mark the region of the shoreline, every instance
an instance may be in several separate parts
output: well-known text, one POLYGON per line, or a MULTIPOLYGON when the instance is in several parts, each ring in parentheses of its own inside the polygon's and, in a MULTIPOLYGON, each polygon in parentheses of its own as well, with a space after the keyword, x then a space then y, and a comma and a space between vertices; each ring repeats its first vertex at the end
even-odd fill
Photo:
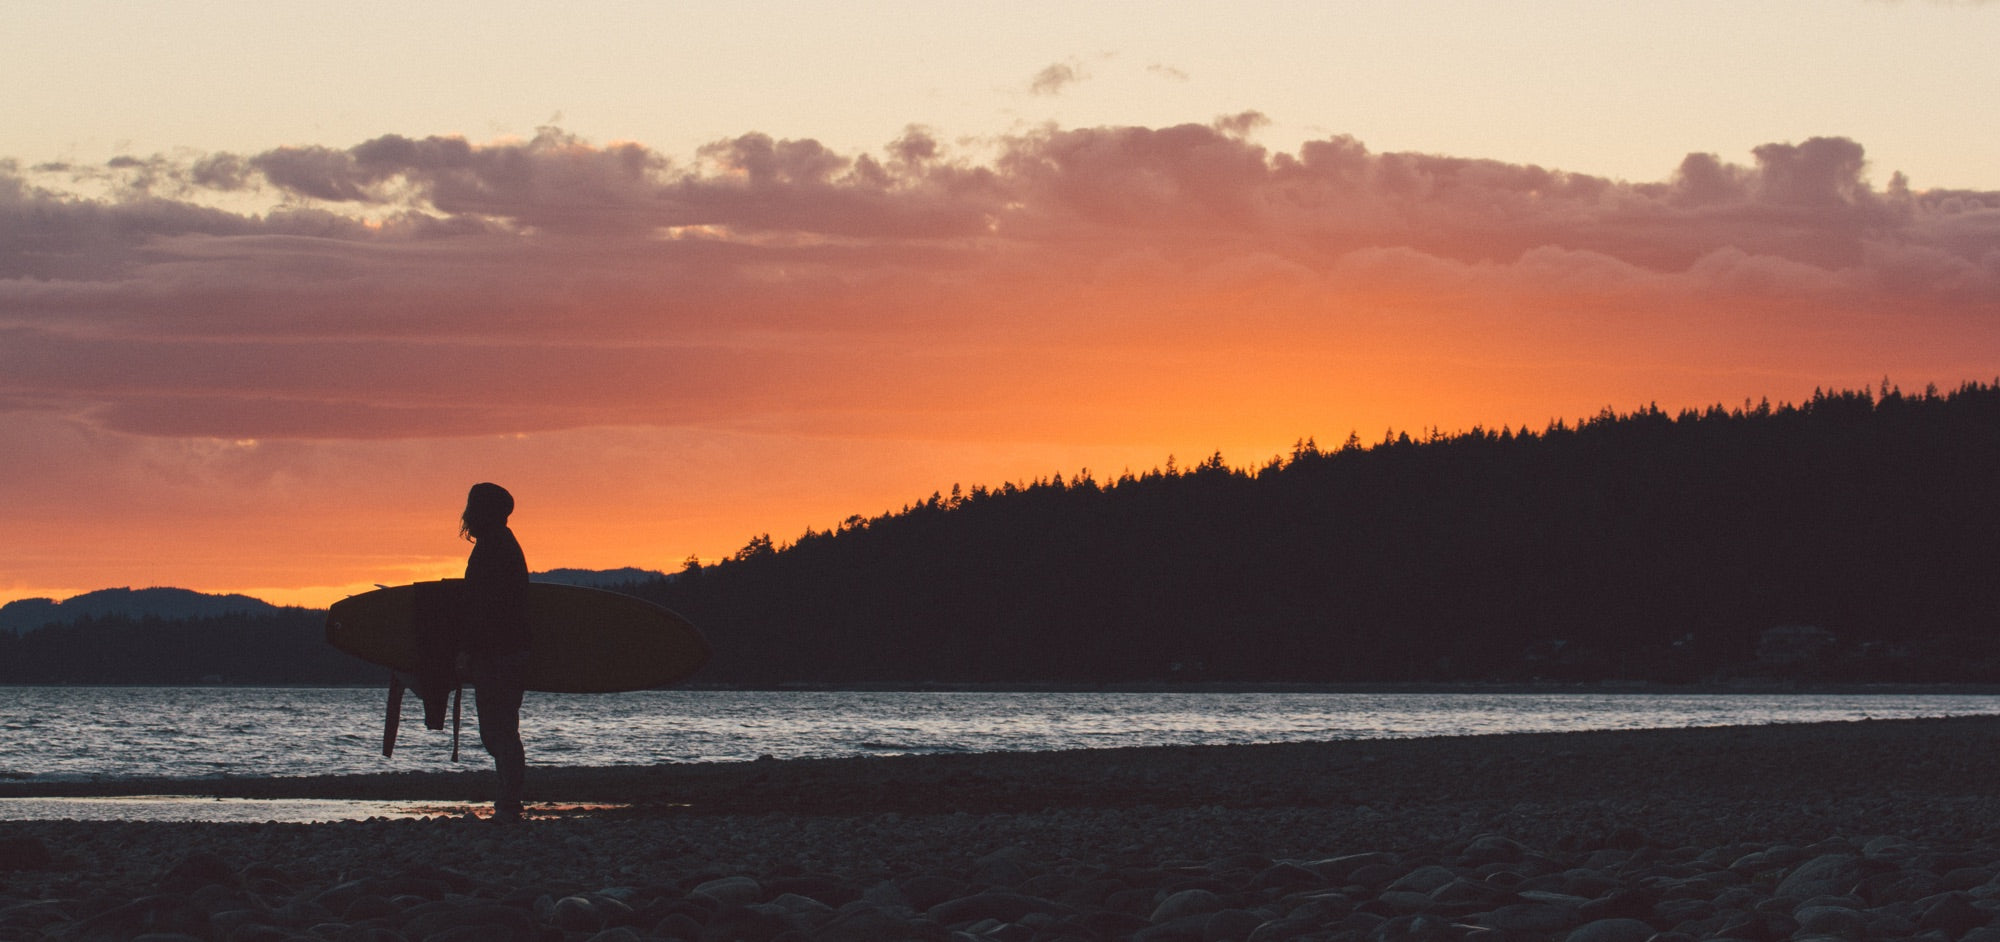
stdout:
MULTIPOLYGON (((957 683, 935 682, 836 683, 784 683, 764 685, 682 684, 636 692, 749 693, 848 692, 861 693, 1029 693, 1244 694, 1267 693, 1332 694, 1624 694, 1701 695, 1921 695, 2000 696, 2000 683, 1946 683, 1755 681, 1683 684, 1664 684, 1641 681, 1603 680, 1583 682, 1366 682, 1324 683, 1285 682, 1033 683, 957 683)), ((379 690, 382 684, 266 684, 262 683, 154 684, 0 682, 0 688, 293 689, 379 690)))
MULTIPOLYGON (((2000 754, 1985 756, 1984 743, 2000 742, 2000 715, 1627 730, 1593 730, 1247 744, 1143 746, 1080 750, 911 754, 649 765, 537 766, 530 764, 529 800, 632 805, 636 813, 725 814, 770 812, 836 814, 1035 810, 1039 807, 1203 806, 1322 806, 1367 800, 1409 801, 1409 775, 1439 783, 1485 779, 1487 799, 1644 792, 1724 765, 1764 783, 1766 796, 1790 791, 1803 797, 1839 783, 1871 782, 1882 788, 1937 789, 1942 777, 2000 779, 2000 754)), ((140 777, 86 781, 0 780, 0 797, 184 796, 210 798, 480 802, 490 800, 489 768, 334 775, 184 778, 140 777)), ((1737 788, 1721 780, 1709 788, 1737 788)))
MULTIPOLYGON (((295 935, 383 929, 409 941, 476 924, 485 938, 639 939, 962 939, 1208 939, 1571 940, 1575 942, 1644 942, 1655 935, 1784 939, 1814 926, 1849 926, 1842 938, 1910 937, 1942 925, 1950 942, 1984 942, 2000 911, 2000 716, 1786 725, 1060 752, 910 756, 599 769, 530 769, 529 799, 631 804, 506 827, 460 818, 298 824, 0 821, 0 930, 83 936, 115 924, 217 939, 252 921, 295 935), (1750 935, 1723 931, 1763 919, 1750 935)), ((309 778, 262 783, 251 792, 485 800, 487 772, 309 778)))

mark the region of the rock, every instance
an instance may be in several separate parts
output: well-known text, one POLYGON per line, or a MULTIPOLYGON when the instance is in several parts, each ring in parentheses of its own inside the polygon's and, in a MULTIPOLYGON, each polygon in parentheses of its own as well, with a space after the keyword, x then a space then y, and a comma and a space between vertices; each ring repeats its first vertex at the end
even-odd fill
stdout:
MULTIPOLYGON (((265 924, 250 924, 238 928, 226 937, 226 942, 295 942, 302 937, 300 933, 289 928, 265 924)), ((482 929, 473 929, 456 933, 448 932, 429 937, 425 941, 439 940, 443 942, 472 942, 483 937, 482 929)), ((496 938, 507 939, 511 937, 502 936, 496 938)))
POLYGON ((1873 938, 1887 938, 1900 939, 1915 935, 1919 931, 1914 921, 1884 910, 1877 910, 1867 913, 1867 934, 1873 938))
POLYGON ((56 900, 42 900, 18 903, 0 908, 0 929, 38 930, 50 925, 69 921, 74 918, 69 909, 70 904, 56 900))
POLYGON ((460 939, 520 940, 530 942, 538 938, 539 933, 530 915, 523 910, 491 903, 474 903, 429 911, 411 918, 401 929, 408 939, 442 942, 460 939))
POLYGON ((1017 922, 1030 913, 1045 913, 1057 916, 1067 915, 1071 912, 1069 908, 1053 901, 1005 892, 994 891, 977 894, 941 903, 928 909, 927 915, 941 924, 950 925, 977 921, 981 919, 993 919, 1003 922, 1017 922))
POLYGON ((149 932, 206 935, 212 930, 211 920, 208 914, 192 907, 184 898, 169 895, 146 896, 111 908, 73 925, 64 931, 63 937, 90 939, 99 938, 130 937, 149 932))
POLYGON ((1577 922, 1576 909, 1533 902, 1506 905, 1475 918, 1476 924, 1514 934, 1552 934, 1569 929, 1577 922))
POLYGON ((190 893, 205 886, 216 885, 234 885, 237 881, 236 874, 225 860, 213 853, 197 852, 183 857, 165 872, 159 882, 162 890, 171 893, 190 893))
POLYGON ((733 940, 737 942, 766 942, 794 929, 791 923, 779 914, 736 905, 719 910, 703 929, 701 939, 706 940, 733 940))
POLYGON ((1916 855, 1917 849, 1907 839, 1897 836, 1879 836, 1864 843, 1861 850, 1863 856, 1870 858, 1904 859, 1916 855))
POLYGON ((1720 923, 1711 933, 1712 937, 1744 939, 1754 942, 1780 942, 1793 936, 1800 928, 1798 922, 1792 917, 1779 913, 1735 912, 1721 918, 1720 923))
POLYGON ((605 920, 589 900, 574 895, 554 901, 548 921, 558 928, 567 931, 583 931, 594 932, 603 928, 605 920))
POLYGON ((1517 894, 1523 901, 1546 904, 1568 909, 1577 909, 1589 902, 1590 898, 1560 892, 1529 889, 1521 889, 1517 894))
POLYGON ((1513 895, 1503 888, 1487 883, 1458 878, 1449 883, 1436 889, 1428 895, 1429 900, 1443 910, 1457 912, 1471 912, 1489 909, 1508 900, 1513 895))
POLYGON ((410 942, 405 936, 393 930, 380 926, 349 926, 337 926, 330 931, 322 927, 314 927, 307 932, 310 937, 318 939, 325 939, 329 942, 410 942))
POLYGON ((1151 925, 1130 935, 1130 942, 1204 942, 1205 927, 1210 917, 1206 914, 1183 917, 1151 925))
POLYGON ((1099 911, 1081 914, 1075 921, 1085 931, 1104 938, 1123 938, 1150 927, 1150 922, 1136 915, 1109 911, 1099 911))
POLYGON ((835 914, 835 908, 809 897, 793 893, 785 893, 774 897, 768 905, 787 915, 804 918, 815 923, 825 922, 835 914))
POLYGON ((1256 889, 1296 890, 1311 887, 1325 886, 1328 882, 1319 872, 1297 864, 1286 862, 1280 862, 1266 868, 1257 874, 1251 885, 1256 889))
POLYGON ((1431 911, 1435 907, 1431 896, 1425 893, 1388 890, 1378 895, 1375 899, 1363 903, 1362 907, 1386 916, 1418 913, 1431 911))
POLYGON ((1853 889, 1865 875, 1861 858, 1855 855, 1835 853, 1818 856, 1798 866, 1778 884, 1773 895, 1802 899, 1826 895, 1842 895, 1853 889))
POLYGON ((1470 868, 1490 864, 1519 862, 1526 854, 1526 849, 1519 843, 1501 835, 1488 834, 1476 838, 1460 852, 1461 863, 1470 868))
MULTIPOLYGON (((907 905, 919 911, 929 910, 939 904, 966 895, 967 886, 958 880, 934 874, 923 874, 908 878, 893 885, 905 897, 907 905)), ((878 903, 886 901, 877 896, 875 890, 870 890, 868 898, 878 903)))
POLYGON ((0 836, 0 872, 15 871, 36 871, 52 869, 55 863, 54 856, 42 841, 31 836, 0 836))
POLYGON ((1984 867, 1966 866, 1952 868, 1943 874, 1941 878, 1947 890, 1968 890, 1991 883, 1994 875, 1992 871, 1984 867))
POLYGON ((1640 890, 1619 888, 1611 890, 1603 896, 1586 901, 1577 907, 1578 917, 1586 921, 1595 921, 1624 918, 1644 920, 1655 913, 1656 900, 1652 894, 1640 890))
POLYGON ((1224 908, 1225 904, 1219 895, 1206 889, 1187 889, 1169 896, 1156 907, 1149 917, 1154 924, 1163 923, 1195 915, 1209 914, 1224 908))
POLYGON ((1728 869, 1748 876, 1793 867, 1805 858, 1805 852, 1796 846, 1788 845, 1775 845, 1760 851, 1755 851, 1742 855, 1729 865, 1728 869))
POLYGON ((1457 873, 1450 868, 1437 865, 1426 865, 1409 872, 1389 884, 1386 890, 1427 894, 1458 879, 1457 873))
POLYGON ((210 921, 212 934, 218 938, 230 938, 247 927, 263 926, 269 923, 269 916, 261 911, 245 909, 235 909, 215 912, 211 916, 210 921))
POLYGON ((1657 931, 1647 922, 1631 918, 1607 918, 1586 923, 1571 931, 1566 938, 1568 942, 1647 942, 1657 931))
POLYGON ((862 898, 863 890, 833 877, 809 875, 794 877, 783 877, 766 881, 765 890, 775 897, 792 894, 815 900, 830 907, 838 908, 862 898))
POLYGON ((980 858, 967 870, 967 878, 974 883, 983 883, 991 886, 1011 888, 1017 887, 1030 876, 1021 862, 1028 857, 1028 851, 1019 847, 1007 847, 980 858))
POLYGON ((1203 927, 1202 942, 1240 942, 1247 939, 1266 922, 1265 918, 1253 912, 1242 909, 1225 909, 1211 914, 1203 927))
POLYGON ((1401 865, 1381 864, 1369 864, 1356 869, 1349 874, 1345 883, 1372 889, 1379 889, 1406 874, 1401 865))
POLYGON ((746 906, 762 899, 764 890, 756 880, 746 876, 731 876, 708 881, 700 884, 690 891, 690 896, 697 896, 709 899, 722 906, 746 906))
POLYGON ((686 913, 672 913, 661 919, 653 928, 652 934, 664 939, 692 941, 700 939, 703 932, 703 924, 686 913))
POLYGON ((1691 899, 1682 898, 1664 900, 1654 906, 1654 917, 1660 924, 1675 925, 1707 918, 1715 914, 1716 910, 1714 904, 1704 899, 1691 899))
POLYGON ((1440 942, 1452 935, 1452 926, 1448 920, 1430 915, 1407 915, 1388 920, 1375 927, 1367 936, 1373 942, 1440 942))
POLYGON ((1316 932, 1319 926, 1313 921, 1287 918, 1267 922, 1261 925, 1242 941, 1244 942, 1290 942, 1316 932))
POLYGON ((1394 867, 1398 861, 1394 855, 1381 852, 1370 852, 1323 859, 1305 863, 1305 867, 1314 871, 1330 882, 1337 884, 1356 882, 1353 878, 1355 872, 1365 867, 1394 867))
POLYGON ((864 903, 844 908, 829 921, 810 934, 811 942, 875 942, 882 939, 902 938, 913 935, 907 920, 879 907, 864 903))
MULTIPOLYGON (((531 933, 524 933, 519 930, 490 925, 461 925, 452 927, 421 937, 421 942, 538 942, 539 936, 531 933)), ((273 942, 300 942, 288 933, 271 941, 273 942)), ((233 935, 230 942, 242 942, 233 935)))
POLYGON ((1958 938, 1974 929, 1989 925, 1993 920, 1993 912, 1974 906, 1967 894, 1952 892, 1937 896, 1918 916, 1917 923, 1920 928, 1927 930, 1941 930, 1954 939, 1958 938))
POLYGON ((1856 887, 1856 894, 1878 906, 1893 902, 1914 901, 1933 896, 1945 890, 1942 879, 1937 875, 1921 870, 1892 870, 1863 877, 1856 887))
POLYGON ((1800 906, 1792 915, 1803 931, 1820 935, 1829 935, 1847 938, 1856 938, 1864 933, 1867 925, 1867 917, 1852 908, 1824 905, 1811 906, 1800 906))

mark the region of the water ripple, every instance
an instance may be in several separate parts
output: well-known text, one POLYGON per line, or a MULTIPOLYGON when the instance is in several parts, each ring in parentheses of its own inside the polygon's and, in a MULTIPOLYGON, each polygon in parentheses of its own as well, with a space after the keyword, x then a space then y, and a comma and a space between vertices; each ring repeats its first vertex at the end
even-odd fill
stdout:
MULTIPOLYGON (((1552 693, 1121 693, 660 691, 609 695, 530 694, 523 714, 530 760, 553 764, 619 765, 839 756, 1212 744, 1731 725, 2000 713, 2000 697, 1983 695, 1552 693)), ((383 695, 377 688, 249 688, 15 687, 0 699, 0 779, 86 780, 143 776, 234 777, 385 772, 449 767, 451 735, 423 729, 419 707, 408 702, 396 756, 380 757, 383 695)), ((461 757, 470 768, 489 763, 476 742, 476 709, 468 697, 461 757)))

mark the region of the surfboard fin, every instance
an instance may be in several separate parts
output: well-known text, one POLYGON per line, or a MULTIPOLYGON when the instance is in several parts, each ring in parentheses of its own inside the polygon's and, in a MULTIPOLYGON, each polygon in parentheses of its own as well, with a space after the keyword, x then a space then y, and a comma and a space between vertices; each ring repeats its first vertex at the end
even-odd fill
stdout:
POLYGON ((450 687, 437 685, 433 679, 419 678, 417 691, 424 705, 426 728, 432 730, 442 730, 444 726, 445 709, 449 700, 450 687))

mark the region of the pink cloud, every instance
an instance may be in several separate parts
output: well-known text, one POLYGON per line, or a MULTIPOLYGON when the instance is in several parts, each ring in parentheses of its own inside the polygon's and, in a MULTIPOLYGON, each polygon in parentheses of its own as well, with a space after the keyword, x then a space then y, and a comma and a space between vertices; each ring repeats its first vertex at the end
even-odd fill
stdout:
MULTIPOLYGON (((1663 182, 1637 184, 1531 166, 1422 154, 1378 154, 1343 136, 1275 155, 1246 139, 1254 114, 1200 126, 1046 129, 1001 141, 993 160, 973 163, 918 128, 876 154, 838 155, 815 142, 749 134, 711 144, 685 166, 637 144, 594 145, 550 128, 523 142, 385 136, 353 146, 147 160, 117 170, 155 181, 96 201, 36 188, 32 172, 0 176, 0 398, 13 412, 53 412, 112 430, 173 437, 258 438, 427 437, 615 425, 834 427, 902 434, 916 401, 1003 435, 1036 427, 1030 406, 1076 379, 1049 349, 1143 365, 1147 350, 1255 347, 1271 357, 1392 342, 1399 322, 1411 343, 1481 348, 1484 339, 1553 336, 1507 324, 1584 324, 1603 356, 1643 356, 1620 338, 1707 331, 1733 307, 1809 332, 1818 318, 1890 304, 1950 325, 1968 351, 2000 352, 2000 194, 1913 192, 1901 178, 1874 189, 1861 145, 1833 137, 1759 147, 1748 165, 1692 154, 1663 182), (256 215, 213 208, 200 194, 272 194, 280 205, 256 215)), ((1800 345, 1772 340, 1728 353, 1749 367, 1811 370, 1800 345)), ((1851 341, 1893 347, 1904 339, 1891 332, 1851 341)))

